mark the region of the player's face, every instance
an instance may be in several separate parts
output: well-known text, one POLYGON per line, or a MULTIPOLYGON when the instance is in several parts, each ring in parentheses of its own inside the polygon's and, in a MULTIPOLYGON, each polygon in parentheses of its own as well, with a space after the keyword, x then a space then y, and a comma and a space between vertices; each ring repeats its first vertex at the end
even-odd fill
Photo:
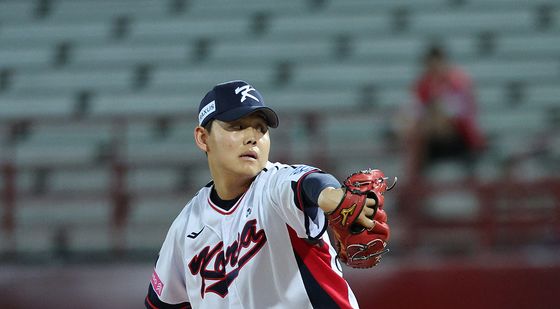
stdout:
POLYGON ((269 156, 270 146, 270 142, 268 126, 261 114, 257 112, 232 122, 226 122, 214 120, 211 130, 207 140, 208 147, 207 151, 209 163, 212 169, 224 176, 231 175, 243 178, 251 178, 257 175, 265 166, 269 156))

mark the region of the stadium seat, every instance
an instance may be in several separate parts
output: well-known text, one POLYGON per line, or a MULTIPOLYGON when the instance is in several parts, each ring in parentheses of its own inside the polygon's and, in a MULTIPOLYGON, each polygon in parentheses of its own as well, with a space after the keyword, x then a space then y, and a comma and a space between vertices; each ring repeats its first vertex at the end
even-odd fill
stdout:
POLYGON ((72 192, 76 193, 85 192, 86 194, 89 192, 97 192, 102 193, 109 189, 110 180, 112 175, 110 170, 95 168, 91 168, 87 170, 53 170, 48 177, 47 189, 49 193, 65 193, 72 192))
POLYGON ((250 66, 240 65, 238 66, 233 63, 231 66, 216 65, 209 65, 201 67, 193 66, 178 66, 174 68, 163 68, 154 72, 153 82, 150 89, 171 89, 169 88, 192 90, 196 91, 199 97, 195 102, 200 102, 200 95, 207 91, 216 84, 227 81, 241 79, 248 81, 253 81, 252 83, 256 88, 259 85, 270 85, 274 79, 274 69, 268 66, 250 66))
POLYGON ((179 63, 185 63, 189 55, 189 45, 183 42, 175 43, 171 42, 164 45, 139 44, 122 42, 92 46, 77 46, 73 52, 71 64, 72 68, 95 68, 101 65, 113 68, 129 68, 137 64, 164 65, 173 66, 179 63))
MULTIPOLYGON (((22 252, 31 251, 37 251, 48 252, 54 249, 56 233, 59 228, 67 228, 71 238, 75 229, 93 225, 102 226, 104 222, 107 226, 110 218, 110 209, 106 203, 102 201, 93 201, 83 198, 78 201, 74 200, 53 201, 49 201, 44 198, 28 198, 21 200, 16 213, 16 219, 18 223, 18 250, 22 252)), ((86 241, 81 245, 94 245, 86 241)), ((98 228, 99 234, 103 234, 98 228)))
POLYGON ((91 115, 116 116, 151 114, 153 115, 195 112, 198 108, 198 104, 201 98, 200 95, 196 96, 185 94, 157 94, 161 92, 134 93, 124 92, 120 94, 101 94, 97 97, 91 110, 91 115))
POLYGON ((557 56, 560 52, 560 44, 558 44, 558 34, 550 33, 536 33, 530 36, 518 35, 505 35, 499 38, 499 44, 496 45, 496 50, 495 52, 496 56, 507 57, 520 57, 545 59, 549 58, 553 59, 557 59, 557 56))
POLYGON ((446 8, 450 6, 449 1, 445 0, 427 0, 425 1, 409 0, 385 1, 381 0, 355 0, 353 1, 330 1, 326 11, 331 12, 335 12, 348 13, 373 11, 379 13, 389 13, 393 10, 401 8, 406 8, 414 12, 423 11, 431 11, 438 9, 446 8))
POLYGON ((43 22, 32 22, 19 25, 13 25, 9 24, 2 27, 0 34, 0 46, 9 46, 12 48, 21 48, 23 47, 31 49, 40 46, 52 46, 58 42, 63 41, 70 41, 79 44, 88 44, 93 45, 104 41, 109 37, 111 29, 111 24, 107 22, 100 22, 82 23, 78 22, 70 23, 59 23, 48 21, 43 22))
POLYGON ((17 165, 28 166, 43 165, 47 166, 51 165, 56 167, 61 161, 65 164, 72 164, 83 165, 91 163, 95 159, 96 151, 98 145, 92 144, 78 144, 56 145, 56 146, 49 142, 44 142, 40 143, 21 143, 15 150, 15 157, 14 161, 17 165))
POLYGON ((269 12, 274 15, 288 15, 301 13, 309 10, 309 6, 308 1, 285 1, 263 0, 252 0, 243 2, 243 6, 235 2, 224 0, 217 0, 213 1, 193 1, 188 5, 187 14, 190 16, 197 16, 207 18, 230 18, 234 16, 242 16, 247 17, 259 12, 269 12))
POLYGON ((132 70, 116 69, 107 68, 102 70, 88 69, 67 69, 32 72, 21 72, 15 76, 12 87, 9 90, 20 93, 58 93, 63 92, 70 93, 82 89, 89 89, 99 91, 105 91, 109 92, 114 91, 122 91, 131 87, 132 83, 132 70))
POLYGON ((86 22, 105 22, 113 18, 125 15, 135 19, 140 19, 163 18, 168 17, 170 10, 167 2, 154 0, 146 0, 132 1, 128 0, 122 1, 111 1, 102 5, 95 1, 81 1, 63 0, 57 2, 52 11, 49 15, 49 19, 67 23, 73 22, 77 23, 86 22))
POLYGON ((539 108, 543 108, 557 106, 560 100, 560 87, 558 87, 558 83, 553 80, 548 83, 537 83, 533 84, 528 88, 527 93, 527 104, 532 108, 536 107, 539 108))
POLYGON ((537 59, 513 61, 509 60, 488 59, 481 59, 465 64, 474 80, 480 84, 487 84, 512 80, 532 82, 543 82, 560 79, 560 73, 556 65, 551 65, 551 62, 547 60, 537 60, 537 59))
POLYGON ((65 95, 55 94, 47 96, 43 96, 35 94, 24 94, 15 92, 15 93, 0 94, 0 100, 1 118, 11 118, 13 119, 29 117, 71 116, 73 109, 73 101, 69 95, 65 95))
POLYGON ((412 16, 411 20, 410 31, 415 34, 450 36, 465 34, 476 34, 483 31, 492 31, 498 33, 526 33, 531 31, 534 26, 534 20, 533 13, 528 10, 514 7, 500 10, 460 11, 454 11, 448 10, 446 14, 441 14, 441 11, 423 12, 418 12, 412 16))
POLYGON ((241 44, 234 41, 217 42, 212 49, 209 61, 217 63, 232 64, 252 66, 269 66, 279 61, 291 61, 295 63, 324 61, 333 57, 333 53, 334 45, 330 39, 320 39, 298 40, 282 40, 270 39, 248 40, 241 44))
POLYGON ((356 63, 334 64, 333 63, 326 65, 303 65, 298 68, 292 82, 295 84, 318 85, 344 88, 354 86, 370 83, 383 87, 387 85, 394 85, 399 84, 404 86, 410 84, 417 69, 407 64, 379 65, 356 63))
POLYGON ((308 15, 304 18, 298 15, 293 15, 279 16, 274 18, 266 35, 269 37, 278 39, 283 38, 297 37, 302 38, 332 37, 338 34, 353 34, 360 33, 373 35, 386 33, 391 31, 390 16, 379 14, 373 14, 370 12, 357 12, 353 14, 346 15, 333 13, 329 14, 312 14, 308 15))
POLYGON ((0 1, 0 20, 3 24, 15 24, 26 23, 31 21, 33 17, 33 10, 35 6, 35 3, 31 1, 0 1))
POLYGON ((24 47, 16 47, 0 48, 0 67, 10 67, 18 70, 23 69, 47 69, 52 64, 53 58, 53 46, 49 45, 29 49, 24 47))
POLYGON ((459 191, 455 192, 443 193, 433 197, 426 201, 426 208, 425 210, 426 214, 434 219, 441 221, 450 220, 465 220, 474 221, 479 212, 478 203, 475 196, 469 191, 459 191))
POLYGON ((249 28, 249 19, 242 16, 224 19, 222 18, 197 18, 193 19, 184 17, 175 19, 166 19, 154 20, 150 19, 137 21, 132 28, 129 36, 127 40, 133 42, 152 42, 155 46, 161 43, 170 42, 186 41, 203 37, 212 40, 224 40, 243 41, 243 37, 247 32, 249 28))

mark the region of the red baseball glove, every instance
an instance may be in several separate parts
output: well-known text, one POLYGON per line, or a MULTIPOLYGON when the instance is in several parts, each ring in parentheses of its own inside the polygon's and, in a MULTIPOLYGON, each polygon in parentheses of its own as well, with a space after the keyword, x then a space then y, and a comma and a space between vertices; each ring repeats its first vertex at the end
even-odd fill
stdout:
POLYGON ((382 171, 369 169, 351 175, 343 182, 344 196, 335 210, 328 214, 328 220, 335 238, 335 243, 339 259, 350 267, 359 268, 369 268, 378 264, 383 254, 389 251, 386 247, 386 243, 389 239, 390 231, 387 221, 387 215, 383 209, 384 199, 383 194, 395 186, 397 178, 389 188, 387 184, 387 179, 382 171), (374 227, 368 230, 356 222, 366 203, 367 198, 375 199, 374 214, 370 219, 374 219, 374 227))

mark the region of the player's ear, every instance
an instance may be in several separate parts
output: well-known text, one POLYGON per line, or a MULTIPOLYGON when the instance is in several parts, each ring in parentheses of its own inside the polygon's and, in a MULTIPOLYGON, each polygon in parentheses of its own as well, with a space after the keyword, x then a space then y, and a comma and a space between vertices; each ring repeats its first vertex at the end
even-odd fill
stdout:
POLYGON ((195 142, 198 148, 205 152, 209 151, 208 150, 208 147, 207 140, 209 132, 203 127, 201 126, 197 126, 194 130, 194 136, 195 142))

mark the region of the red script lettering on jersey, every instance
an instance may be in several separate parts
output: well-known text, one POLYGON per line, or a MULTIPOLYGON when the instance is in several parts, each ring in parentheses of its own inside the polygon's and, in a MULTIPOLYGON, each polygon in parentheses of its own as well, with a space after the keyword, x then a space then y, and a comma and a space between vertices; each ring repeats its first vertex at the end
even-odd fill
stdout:
POLYGON ((263 228, 257 231, 256 222, 258 222, 254 219, 247 222, 235 241, 225 249, 223 242, 220 242, 213 247, 207 246, 194 256, 188 265, 192 275, 200 274, 202 279, 201 292, 202 299, 206 293, 214 293, 224 298, 228 293, 228 288, 237 277, 241 269, 257 254, 267 241, 263 228), (226 274, 226 267, 229 264, 233 269, 226 274), (213 281, 210 285, 206 286, 206 281, 213 281))

